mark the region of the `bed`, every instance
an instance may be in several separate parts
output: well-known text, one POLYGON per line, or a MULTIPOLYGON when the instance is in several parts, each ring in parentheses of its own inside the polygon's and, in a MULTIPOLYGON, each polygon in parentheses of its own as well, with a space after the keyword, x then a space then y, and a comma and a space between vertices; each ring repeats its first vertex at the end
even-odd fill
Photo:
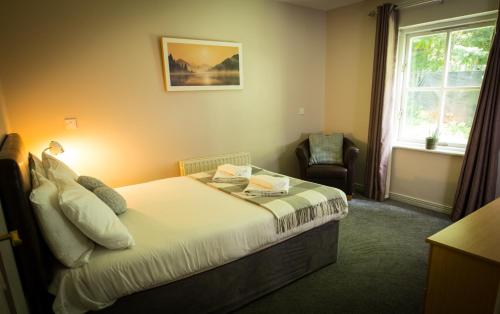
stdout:
POLYGON ((337 257, 339 222, 326 217, 304 225, 290 232, 277 235, 273 231, 273 219, 269 212, 257 206, 223 193, 187 177, 170 178, 117 189, 126 197, 130 209, 121 219, 134 235, 137 244, 133 249, 140 255, 131 255, 132 250, 112 251, 97 248, 88 265, 78 269, 63 269, 54 259, 43 240, 32 211, 28 197, 31 190, 28 161, 28 155, 18 134, 9 134, 3 141, 0 152, 0 199, 9 230, 17 230, 23 242, 14 248, 16 260, 26 298, 32 313, 51 313, 54 299, 47 291, 80 291, 92 283, 91 293, 111 296, 98 312, 103 313, 136 313, 141 311, 149 313, 173 313, 228 312, 283 286, 301 277, 336 261, 337 257), (128 278, 129 290, 118 289, 114 295, 112 284, 119 274, 107 273, 106 263, 114 263, 122 269, 133 266, 136 272, 141 273, 141 267, 153 280, 142 282, 142 275, 134 283, 128 278), (146 260, 154 260, 151 256, 158 257, 154 268, 141 264, 137 256, 147 256, 146 260), (182 197, 181 191, 197 190, 196 197, 182 197), (211 204, 211 212, 205 215, 199 209, 204 204, 211 204), (175 243, 167 250, 161 246, 165 243, 175 243), (184 259, 179 257, 175 250, 185 253, 184 259), (133 286, 141 286, 143 290, 137 291, 133 286), (164 195, 161 200, 153 195, 164 195), (165 208, 173 208, 167 212, 161 211, 165 208), (78 278, 70 282, 67 278, 78 278), (89 275, 91 269, 97 270, 89 275))

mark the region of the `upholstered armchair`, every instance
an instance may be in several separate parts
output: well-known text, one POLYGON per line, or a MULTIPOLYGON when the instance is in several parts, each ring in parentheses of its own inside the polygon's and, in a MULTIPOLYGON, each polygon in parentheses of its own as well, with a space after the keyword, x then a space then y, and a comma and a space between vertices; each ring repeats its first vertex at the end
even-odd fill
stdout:
POLYGON ((355 162, 359 154, 359 150, 352 141, 344 137, 343 142, 343 165, 333 164, 319 164, 309 165, 310 154, 309 139, 307 139, 300 143, 296 149, 296 154, 299 161, 301 179, 338 188, 346 193, 348 200, 352 199, 355 162))

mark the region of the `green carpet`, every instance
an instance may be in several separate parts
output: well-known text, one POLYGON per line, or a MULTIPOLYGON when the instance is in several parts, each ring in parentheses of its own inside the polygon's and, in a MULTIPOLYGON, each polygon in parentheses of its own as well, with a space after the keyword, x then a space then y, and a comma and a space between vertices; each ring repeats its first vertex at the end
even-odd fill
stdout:
POLYGON ((422 313, 429 247, 425 239, 451 223, 447 216, 392 201, 380 203, 358 198, 350 202, 349 215, 340 222, 340 233, 338 261, 279 290, 263 297, 238 310, 237 314, 254 313, 422 313))

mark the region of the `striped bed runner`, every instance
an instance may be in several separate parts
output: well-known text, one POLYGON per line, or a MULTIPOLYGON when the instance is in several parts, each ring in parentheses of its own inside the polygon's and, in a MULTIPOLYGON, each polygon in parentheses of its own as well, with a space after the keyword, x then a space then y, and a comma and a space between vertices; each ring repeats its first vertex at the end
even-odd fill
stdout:
MULTIPOLYGON (((346 216, 348 212, 348 207, 345 193, 338 189, 290 177, 290 187, 288 195, 276 196, 271 197, 253 196, 248 195, 242 192, 248 184, 224 183, 217 183, 212 181, 215 171, 208 171, 189 175, 190 177, 208 185, 237 197, 258 205, 267 209, 274 215, 277 221, 277 233, 282 233, 321 217, 333 215, 333 218, 338 220, 346 216)), ((283 176, 257 167, 252 167, 252 175, 260 175, 283 176)))

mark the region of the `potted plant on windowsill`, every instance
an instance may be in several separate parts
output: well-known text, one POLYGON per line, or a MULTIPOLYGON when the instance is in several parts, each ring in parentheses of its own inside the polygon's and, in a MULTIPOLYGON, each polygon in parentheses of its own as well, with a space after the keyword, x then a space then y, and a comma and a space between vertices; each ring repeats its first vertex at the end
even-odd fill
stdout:
POLYGON ((429 150, 433 150, 435 149, 438 142, 438 129, 436 129, 432 135, 427 137, 426 140, 426 144, 425 148, 429 150))

